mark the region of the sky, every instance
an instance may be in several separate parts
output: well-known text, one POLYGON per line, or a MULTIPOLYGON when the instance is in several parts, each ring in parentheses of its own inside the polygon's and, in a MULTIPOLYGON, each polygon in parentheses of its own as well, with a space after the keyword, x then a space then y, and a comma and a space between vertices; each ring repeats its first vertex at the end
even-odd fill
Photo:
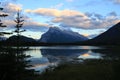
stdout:
POLYGON ((119 22, 120 22, 120 9, 119 11, 120 5, 120 0, 0 0, 2 2, 1 6, 4 7, 4 12, 10 15, 7 18, 3 19, 3 22, 9 27, 3 28, 5 29, 1 28, 2 31, 12 31, 14 30, 15 22, 14 23, 15 16, 18 10, 21 10, 21 15, 25 21, 23 27, 23 29, 26 29, 27 31, 21 34, 23 35, 37 39, 39 39, 43 33, 45 33, 49 28, 50 27, 58 27, 62 29, 71 30, 75 32, 77 32, 83 35, 91 38, 102 33, 108 29, 112 26, 119 22))

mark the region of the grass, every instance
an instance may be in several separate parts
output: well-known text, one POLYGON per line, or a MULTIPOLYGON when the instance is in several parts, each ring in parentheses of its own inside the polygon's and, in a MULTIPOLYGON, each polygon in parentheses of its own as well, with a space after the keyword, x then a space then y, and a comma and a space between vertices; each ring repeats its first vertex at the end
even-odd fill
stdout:
POLYGON ((88 60, 86 61, 84 62, 86 63, 80 64, 74 64, 74 65, 67 63, 69 64, 63 64, 57 67, 53 70, 52 71, 48 70, 42 74, 38 78, 37 80, 118 80, 120 79, 119 75, 119 71, 120 71, 119 69, 120 65, 119 61, 115 62, 117 61, 113 62, 115 61, 95 60, 91 60, 93 61, 88 60), (117 79, 118 77, 119 79, 117 79))

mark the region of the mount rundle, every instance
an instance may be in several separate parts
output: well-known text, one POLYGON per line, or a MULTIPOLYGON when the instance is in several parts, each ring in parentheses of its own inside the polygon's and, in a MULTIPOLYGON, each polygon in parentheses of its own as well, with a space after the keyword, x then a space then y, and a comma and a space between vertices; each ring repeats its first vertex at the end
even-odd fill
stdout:
POLYGON ((60 29, 56 27, 50 27, 48 31, 42 35, 40 40, 39 41, 39 42, 50 43, 74 43, 75 42, 88 40, 89 39, 84 36, 72 31, 64 30, 60 29))

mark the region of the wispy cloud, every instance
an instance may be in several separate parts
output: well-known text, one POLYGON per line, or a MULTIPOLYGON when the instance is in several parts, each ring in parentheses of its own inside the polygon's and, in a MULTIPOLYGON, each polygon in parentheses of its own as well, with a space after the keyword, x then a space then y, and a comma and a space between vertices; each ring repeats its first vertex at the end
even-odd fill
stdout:
POLYGON ((15 17, 14 18, 15 14, 19 11, 17 10, 22 10, 22 5, 17 4, 19 5, 8 2, 4 2, 6 3, 3 8, 4 8, 2 12, 1 10, 1 13, 5 13, 9 15, 1 22, 5 23, 3 24, 9 26, 5 28, 11 29, 9 28, 12 26, 14 26, 14 21, 13 21, 15 17))
POLYGON ((82 13, 77 11, 71 10, 61 10, 48 8, 38 8, 40 9, 31 10, 29 9, 25 10, 25 12, 30 13, 31 13, 43 16, 56 17, 69 16, 74 16, 75 15, 80 16, 86 18, 86 16, 82 13))
POLYGON ((18 4, 9 3, 6 5, 7 11, 14 12, 20 10, 22 10, 22 5, 18 4))
POLYGON ((19 4, 7 3, 6 4, 4 7, 4 8, 3 12, 8 14, 9 15, 7 19, 10 18, 10 19, 14 18, 14 15, 19 11, 17 10, 22 10, 22 5, 19 4))
POLYGON ((73 2, 75 0, 65 0, 68 2, 73 2))
MULTIPOLYGON (((43 23, 32 21, 28 21, 24 22, 24 24, 22 28, 22 29, 26 29, 28 31, 32 31, 41 32, 45 32, 50 26, 50 25, 43 23)), ((7 27, 3 29, 6 30, 14 30, 15 28, 16 23, 12 20, 4 20, 3 23, 7 25, 7 27)))
POLYGON ((109 0, 107 1, 111 1, 116 4, 120 4, 120 0, 109 0))
POLYGON ((24 30, 25 29, 32 31, 44 32, 50 27, 51 27, 49 24, 43 23, 32 21, 28 22, 25 22, 24 26, 24 30))
MULTIPOLYGON (((4 6, 4 10, 3 13, 7 13, 8 14, 8 18, 7 16, 2 22, 5 24, 3 25, 7 25, 7 27, 2 29, 3 30, 10 30, 14 29, 14 28, 16 24, 14 21, 16 13, 19 11, 17 10, 22 10, 22 5, 18 4, 14 4, 14 3, 9 2, 5 4, 7 5, 4 6)), ((45 23, 38 22, 31 20, 33 19, 27 16, 23 13, 21 11, 22 14, 21 15, 25 21, 23 27, 23 29, 28 29, 26 30, 35 31, 44 32, 51 26, 45 23)))

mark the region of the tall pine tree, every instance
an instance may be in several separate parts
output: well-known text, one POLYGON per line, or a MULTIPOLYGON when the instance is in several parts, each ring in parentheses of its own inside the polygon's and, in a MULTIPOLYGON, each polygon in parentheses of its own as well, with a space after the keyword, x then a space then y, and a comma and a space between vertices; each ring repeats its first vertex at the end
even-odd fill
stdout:
POLYGON ((20 33, 25 31, 27 30, 21 30, 22 26, 23 28, 24 21, 22 16, 20 16, 20 11, 18 11, 17 14, 17 16, 15 20, 14 20, 16 24, 15 28, 17 29, 13 32, 17 33, 17 36, 20 36, 20 33))
POLYGON ((31 66, 30 64, 29 66, 29 61, 28 61, 25 59, 31 56, 25 56, 27 55, 22 52, 25 50, 27 50, 21 47, 20 46, 20 37, 21 35, 20 34, 25 31, 27 30, 22 29, 24 23, 24 19, 23 18, 20 14, 20 11, 18 11, 17 14, 16 19, 14 20, 16 24, 15 28, 16 28, 14 32, 17 33, 17 43, 18 41, 17 45, 17 49, 15 53, 16 53, 16 67, 15 65, 16 69, 15 67, 16 71, 14 72, 17 72, 16 75, 17 73, 16 78, 16 79, 21 80, 29 80, 27 79, 31 80, 35 80, 34 79, 36 76, 36 71, 28 69, 25 68, 30 68, 31 66))
POLYGON ((22 29, 24 30, 20 29, 23 27, 24 22, 23 18, 20 14, 20 13, 19 9, 16 16, 16 19, 14 21, 16 24, 15 28, 16 28, 14 32, 17 33, 17 44, 19 47, 20 43, 20 34, 25 31, 27 30, 22 29))
MULTIPOLYGON (((33 70, 29 69, 27 69, 31 67, 31 65, 29 65, 29 61, 25 58, 27 58, 31 56, 26 56, 26 54, 24 54, 24 50, 26 49, 20 48, 19 49, 19 44, 17 45, 17 49, 12 48, 10 47, 4 48, 0 48, 0 80, 35 80, 36 74, 34 73, 37 73, 33 70)), ((19 10, 17 13, 17 16, 15 20, 14 20, 16 24, 16 27, 15 25, 16 30, 13 32, 17 33, 18 38, 17 41, 19 42, 19 39, 20 33, 25 31, 26 30, 21 30, 21 28, 23 25, 24 21, 20 15, 20 14, 19 10)), ((3 24, 2 20, 0 20, 0 26, 1 28, 6 27, 7 27, 7 26, 3 24)), ((8 15, 1 12, 1 14, 0 12, 0 17, 4 17, 8 16, 8 15)), ((3 35, 8 33, 5 32, 0 32, 3 35)), ((0 9, 2 12, 3 8, 0 8, 0 9)))

